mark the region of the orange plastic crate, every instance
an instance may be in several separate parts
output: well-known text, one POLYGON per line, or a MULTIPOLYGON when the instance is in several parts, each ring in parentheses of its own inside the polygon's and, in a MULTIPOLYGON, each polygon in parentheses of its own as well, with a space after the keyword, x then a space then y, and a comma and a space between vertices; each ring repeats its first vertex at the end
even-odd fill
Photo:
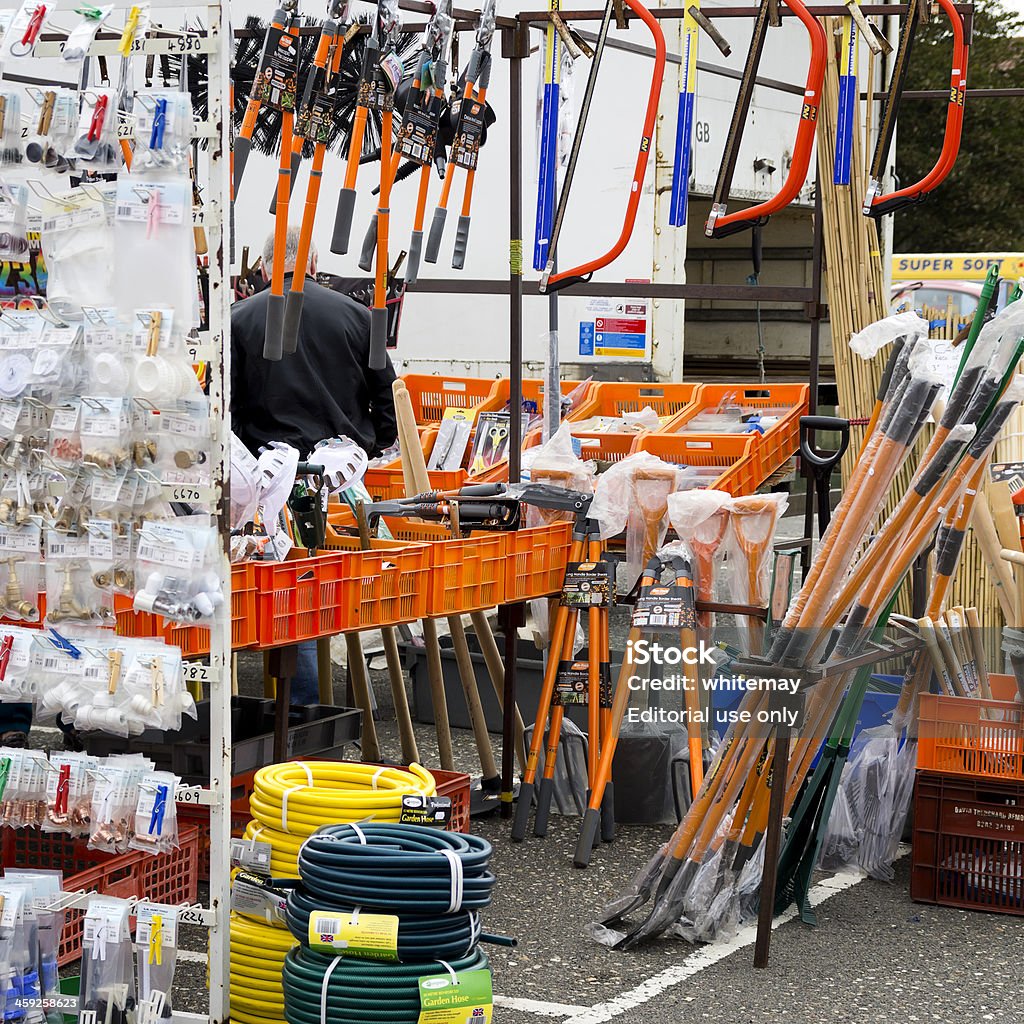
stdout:
POLYGON ((626 413, 637 413, 650 406, 660 417, 673 416, 688 408, 695 400, 703 385, 693 382, 659 383, 624 382, 600 382, 593 385, 586 402, 571 416, 570 420, 580 420, 596 416, 620 416, 626 413))
POLYGON ((429 546, 430 578, 425 588, 429 593, 428 617, 437 617, 492 608, 505 602, 507 534, 503 532, 478 532, 464 538, 453 538, 447 528, 436 524, 403 523, 389 520, 388 524, 394 534, 406 541, 422 541, 429 546))
POLYGON ((1024 780, 1024 708, 1018 703, 922 693, 920 700, 917 763, 918 769, 999 780, 1024 780))
POLYGON ((280 646, 342 631, 336 625, 340 618, 342 580, 345 572, 343 564, 348 555, 342 552, 324 551, 312 557, 302 555, 298 552, 283 562, 263 562, 254 564, 256 576, 257 648, 280 646))
MULTIPOLYGON (((169 853, 155 856, 139 851, 116 855, 89 849, 85 840, 29 828, 15 830, 4 828, 0 834, 0 852, 4 868, 37 868, 41 866, 64 871, 63 887, 65 891, 101 892, 105 895, 128 899, 145 898, 154 902, 174 904, 195 903, 198 893, 200 838, 199 829, 179 824, 179 848, 169 853)), ((67 910, 58 954, 58 964, 64 966, 80 958, 84 911, 67 910)))
MULTIPOLYGON (((566 420, 571 424, 583 421, 595 416, 619 416, 642 411, 646 406, 662 417, 669 417, 689 407, 702 387, 700 383, 672 383, 600 382, 594 384, 586 399, 566 420)), ((581 431, 573 429, 572 435, 582 443, 581 459, 610 463, 622 460, 634 450, 634 443, 647 431, 581 431)), ((539 435, 530 445, 539 443, 539 435)))
POLYGON ((335 534, 329 541, 329 550, 342 556, 341 569, 338 578, 339 591, 337 613, 332 616, 326 634, 365 630, 421 619, 427 615, 431 568, 429 548, 425 545, 401 540, 371 539, 371 550, 362 551, 358 537, 335 534))
MULTIPOLYGON (((210 646, 210 631, 208 627, 187 625, 170 621, 158 615, 135 612, 128 601, 119 595, 115 600, 116 628, 117 635, 135 637, 162 637, 168 643, 180 647, 183 657, 190 658, 208 654, 210 646)), ((252 646, 256 641, 256 597, 255 562, 232 563, 231 578, 231 620, 232 650, 240 650, 252 646)))
POLYGON ((479 412, 501 409, 505 401, 496 395, 496 379, 418 374, 408 374, 402 378, 409 392, 416 421, 418 425, 436 424, 442 420, 445 410, 451 408, 464 409, 474 423, 479 412))
MULTIPOLYGON (((745 412, 778 409, 786 410, 775 424, 764 435, 754 434, 757 443, 754 453, 762 483, 799 451, 799 418, 808 413, 810 385, 805 383, 752 385, 734 384, 703 385, 692 403, 662 428, 663 433, 676 433, 700 412, 717 409, 723 402, 738 405, 745 412)), ((734 436, 730 435, 702 435, 707 436, 734 436)))
POLYGON ((559 593, 562 588, 572 536, 572 523, 559 522, 554 524, 522 529, 508 533, 508 555, 506 565, 505 602, 510 603, 559 593))
POLYGON ((709 466, 721 468, 722 472, 718 478, 708 484, 709 488, 723 490, 735 496, 752 494, 763 481, 759 464, 754 456, 755 438, 745 435, 684 435, 651 432, 638 436, 633 451, 647 451, 667 462, 682 466, 709 466))
POLYGON ((471 829, 470 812, 471 792, 470 794, 471 779, 467 774, 436 769, 431 769, 430 774, 434 777, 437 795, 450 797, 452 807, 452 815, 447 831, 469 833, 471 829))

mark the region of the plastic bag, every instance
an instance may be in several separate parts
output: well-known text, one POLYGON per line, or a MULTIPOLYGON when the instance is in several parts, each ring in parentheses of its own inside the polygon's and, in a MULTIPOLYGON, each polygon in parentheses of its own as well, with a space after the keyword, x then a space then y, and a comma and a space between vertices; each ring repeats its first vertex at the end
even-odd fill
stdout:
POLYGON ((136 906, 137 922, 135 941, 139 984, 139 1024, 155 1024, 172 1016, 171 998, 177 955, 178 907, 145 902, 136 906))
POLYGON ((175 790, 179 780, 171 772, 151 772, 144 776, 139 784, 139 796, 135 811, 134 834, 129 844, 130 848, 155 855, 169 852, 178 846, 178 827, 176 815, 175 790))
POLYGON ((645 563, 662 545, 668 526, 667 500, 680 486, 680 469, 646 452, 640 452, 612 465, 598 480, 589 515, 600 523, 601 539, 608 540, 626 530, 627 557, 619 572, 619 589, 630 590, 638 579, 645 563))
POLYGON ((911 343, 919 337, 927 337, 929 332, 927 322, 916 312, 910 311, 892 315, 875 322, 851 336, 849 343, 851 351, 866 360, 873 358, 883 347, 893 342, 897 337, 904 336, 911 343))
POLYGON ((90 897, 84 920, 79 1001, 79 1013, 92 1011, 97 1021, 122 1024, 132 1018, 137 1005, 132 942, 129 927, 130 901, 104 896, 90 897))

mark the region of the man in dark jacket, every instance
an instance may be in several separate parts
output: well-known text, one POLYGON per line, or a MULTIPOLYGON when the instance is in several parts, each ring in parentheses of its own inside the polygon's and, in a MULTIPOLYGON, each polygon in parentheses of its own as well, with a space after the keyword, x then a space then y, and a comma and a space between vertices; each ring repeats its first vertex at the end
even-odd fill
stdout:
MULTIPOLYGON (((317 250, 312 246, 305 288, 305 295, 297 351, 276 363, 263 359, 267 305, 266 290, 232 305, 232 377, 231 410, 233 430, 253 453, 270 441, 283 441, 297 448, 303 457, 322 439, 344 434, 358 443, 373 457, 391 445, 398 436, 391 388, 396 375, 390 359, 384 369, 375 371, 368 367, 370 322, 369 310, 345 295, 322 287, 313 280, 317 267, 317 250)), ((287 235, 285 289, 290 290, 299 240, 299 228, 290 226, 287 235)), ((262 268, 266 280, 273 269, 273 234, 264 245, 262 268)))
MULTIPOLYGON (((396 374, 389 358, 385 369, 374 371, 368 367, 370 324, 370 311, 346 295, 322 287, 313 280, 317 267, 317 250, 312 246, 307 276, 297 351, 274 363, 263 358, 268 294, 265 290, 235 303, 231 312, 232 368, 231 414, 233 431, 254 454, 271 441, 285 441, 306 457, 318 440, 343 435, 357 442, 372 458, 392 445, 398 436, 392 390, 396 374)), ((313 704, 319 701, 316 642, 299 644, 297 672, 291 687, 292 704, 313 704)), ((285 289, 290 290, 298 248, 299 228, 290 226, 287 234, 285 289)), ((271 278, 274 256, 273 234, 264 245, 262 264, 264 280, 271 278)))

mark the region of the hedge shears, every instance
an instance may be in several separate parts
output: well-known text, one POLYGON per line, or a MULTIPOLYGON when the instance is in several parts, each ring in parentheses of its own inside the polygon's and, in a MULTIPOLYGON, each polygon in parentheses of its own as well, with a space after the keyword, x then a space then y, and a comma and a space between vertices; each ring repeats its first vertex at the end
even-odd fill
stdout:
POLYGON ((727 213, 729 195, 752 99, 758 65, 761 58, 777 0, 762 0, 754 25, 750 44, 705 230, 707 237, 722 238, 746 229, 763 226, 771 215, 785 208, 797 198, 804 185, 814 150, 817 118, 826 66, 827 42, 824 29, 801 0, 787 0, 787 5, 807 29, 810 45, 810 60, 796 138, 792 148, 792 157, 785 181, 777 194, 768 200, 732 214, 727 213))
POLYGON ((448 73, 448 57, 454 25, 451 14, 451 0, 447 0, 428 22, 422 41, 422 50, 412 84, 412 93, 406 104, 399 136, 399 154, 420 166, 419 189, 405 277, 407 285, 417 281, 422 249, 424 220, 432 167, 439 158, 443 165, 443 146, 439 149, 440 120, 445 111, 445 92, 448 73))
POLYGON ((953 36, 952 69, 942 150, 936 163, 924 178, 914 185, 883 195, 881 189, 909 67, 909 62, 918 24, 921 20, 921 3, 915 0, 910 5, 902 30, 889 90, 883 111, 876 145, 870 168, 869 184, 863 207, 863 214, 877 218, 922 201, 948 176, 954 165, 960 148, 965 104, 969 44, 963 20, 951 0, 937 0, 939 6, 949 20, 953 36))
POLYGON ((496 15, 496 0, 486 0, 481 11, 474 48, 467 67, 454 138, 447 166, 444 184, 439 203, 434 212, 425 255, 426 262, 436 263, 443 234, 455 168, 461 167, 467 171, 461 214, 458 223, 452 261, 453 269, 463 269, 468 241, 474 181, 480 153, 489 123, 486 97, 492 64, 491 51, 496 15))
POLYGON ((396 0, 382 0, 377 7, 372 29, 364 48, 352 131, 349 140, 344 183, 339 192, 335 221, 330 248, 334 254, 347 254, 356 197, 356 185, 368 115, 371 107, 381 110, 383 116, 388 106, 386 124, 382 124, 382 185, 385 167, 390 171, 391 115, 394 90, 402 76, 401 63, 392 51, 400 28, 400 16, 396 0), (388 152, 385 165, 385 147, 388 152))
POLYGON ((251 147, 251 143, 260 110, 264 103, 273 103, 274 62, 288 51, 284 41, 295 32, 297 25, 295 0, 285 0, 275 9, 265 39, 262 57, 256 74, 239 133, 234 140, 232 154, 233 184, 233 196, 237 197, 251 147))
POLYGON ((614 245, 604 254, 565 271, 554 273, 554 259, 565 216, 572 183, 596 86, 597 78, 613 15, 618 5, 618 0, 608 0, 604 12, 597 43, 582 101, 576 129, 549 241, 547 262, 539 282, 540 293, 554 291, 572 284, 590 280, 594 272, 611 264, 624 250, 632 235, 652 143, 666 59, 666 43, 660 24, 639 0, 622 0, 646 25, 654 39, 655 53, 647 105, 622 228, 614 245))
POLYGON ((348 12, 347 0, 331 6, 328 19, 323 23, 312 67, 297 118, 292 158, 292 185, 295 177, 296 162, 304 141, 313 142, 314 148, 291 287, 287 297, 281 345, 283 354, 291 354, 296 351, 304 297, 304 287, 328 141, 339 101, 338 76, 347 35, 342 27, 348 12))

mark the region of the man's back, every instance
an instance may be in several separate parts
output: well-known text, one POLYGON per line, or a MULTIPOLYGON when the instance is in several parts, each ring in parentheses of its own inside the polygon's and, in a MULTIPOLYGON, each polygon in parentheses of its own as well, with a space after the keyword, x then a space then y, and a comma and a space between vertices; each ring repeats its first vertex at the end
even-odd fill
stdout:
POLYGON ((232 414, 234 431, 252 452, 272 440, 286 441, 305 454, 320 439, 345 433, 373 455, 395 441, 396 433, 391 387, 396 375, 390 361, 385 369, 375 372, 368 367, 370 317, 368 310, 345 295, 325 289, 308 277, 304 285, 305 297, 297 352, 275 363, 262 359, 268 294, 264 291, 232 306, 232 414))

